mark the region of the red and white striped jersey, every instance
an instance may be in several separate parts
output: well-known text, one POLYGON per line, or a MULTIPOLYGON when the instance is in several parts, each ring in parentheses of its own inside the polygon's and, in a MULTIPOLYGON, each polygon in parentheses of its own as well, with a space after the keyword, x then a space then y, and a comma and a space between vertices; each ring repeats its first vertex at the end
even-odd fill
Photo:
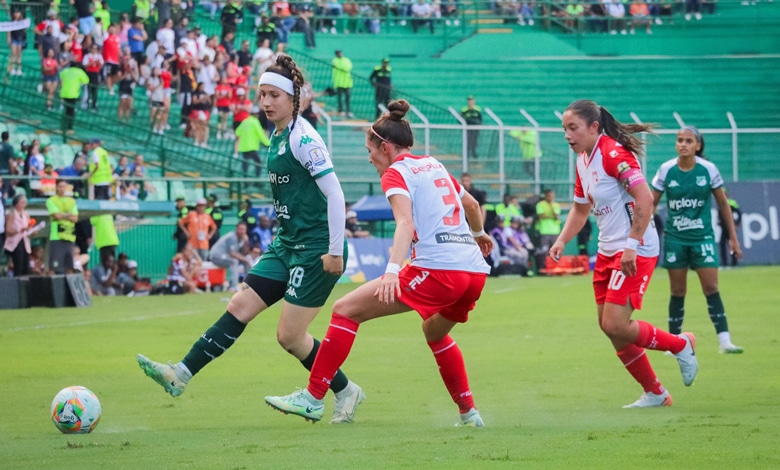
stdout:
MULTIPOLYGON (((598 252, 610 257, 624 249, 630 230, 634 214, 634 200, 627 190, 637 184, 647 184, 642 173, 636 156, 611 137, 601 134, 590 156, 584 152, 577 157, 576 176, 574 196, 574 202, 592 205, 592 212, 596 217, 599 230, 598 252)), ((659 256, 659 240, 652 218, 637 250, 638 256, 651 257, 659 256)))
POLYGON ((489 274, 490 270, 470 232, 461 200, 465 191, 441 163, 432 157, 404 154, 399 156, 381 178, 383 191, 388 199, 392 196, 399 195, 409 198, 412 203, 412 214, 415 230, 412 246, 412 265, 432 269, 485 273, 489 274))

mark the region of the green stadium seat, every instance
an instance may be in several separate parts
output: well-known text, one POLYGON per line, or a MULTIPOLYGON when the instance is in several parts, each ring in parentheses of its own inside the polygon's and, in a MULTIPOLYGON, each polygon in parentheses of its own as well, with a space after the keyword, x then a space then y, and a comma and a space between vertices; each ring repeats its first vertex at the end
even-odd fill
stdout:
POLYGON ((73 160, 75 156, 73 149, 70 145, 64 144, 60 146, 61 155, 66 164, 67 165, 71 165, 73 160))
POLYGON ((40 144, 42 148, 47 145, 51 145, 52 141, 50 135, 45 133, 37 133, 39 134, 35 134, 35 138, 39 139, 40 144))

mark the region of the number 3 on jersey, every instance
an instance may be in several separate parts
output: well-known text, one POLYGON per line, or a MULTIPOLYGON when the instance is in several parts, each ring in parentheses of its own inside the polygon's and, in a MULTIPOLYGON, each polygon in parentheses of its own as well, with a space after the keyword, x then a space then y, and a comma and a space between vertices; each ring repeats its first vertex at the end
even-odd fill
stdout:
POLYGON ((460 225, 460 208, 455 190, 450 180, 446 178, 442 178, 434 180, 435 185, 440 188, 444 188, 448 190, 447 194, 443 195, 442 199, 445 205, 454 207, 452 216, 445 216, 443 219, 443 223, 448 226, 456 226, 460 225))

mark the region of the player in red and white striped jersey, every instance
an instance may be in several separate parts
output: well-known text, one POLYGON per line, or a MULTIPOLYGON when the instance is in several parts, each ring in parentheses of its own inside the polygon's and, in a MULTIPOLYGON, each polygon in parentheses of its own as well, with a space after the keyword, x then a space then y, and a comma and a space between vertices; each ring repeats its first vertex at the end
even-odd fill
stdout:
POLYGON ((685 385, 691 385, 698 371, 698 364, 694 352, 695 340, 692 333, 673 335, 645 322, 630 319, 634 309, 641 309, 642 299, 651 279, 659 251, 657 233, 652 225, 653 197, 635 155, 641 152, 641 141, 632 134, 651 131, 651 127, 639 124, 625 125, 619 122, 604 108, 591 101, 581 100, 570 104, 563 116, 565 137, 571 148, 578 153, 574 205, 557 240, 548 253, 556 262, 563 252, 565 245, 579 232, 592 210, 597 219, 599 230, 599 246, 593 281, 600 327, 609 338, 627 370, 644 389, 642 397, 625 408, 669 406, 673 403, 669 392, 661 385, 647 357, 645 349, 669 351, 677 357, 685 385))
POLYGON ((365 139, 370 161, 380 174, 383 188, 393 210, 396 226, 393 243, 385 275, 361 286, 335 303, 331 323, 311 371, 308 388, 285 397, 265 397, 268 404, 281 411, 317 421, 323 413, 322 400, 336 371, 347 358, 361 323, 372 319, 414 310, 423 318, 424 335, 438 365, 441 376, 460 413, 458 425, 482 427, 484 423, 474 404, 461 351, 449 334, 455 324, 465 322, 480 296, 490 269, 483 258, 492 250, 492 240, 484 233, 480 205, 435 158, 410 154, 414 138, 409 122, 404 117, 410 106, 405 100, 388 103, 389 114, 380 117, 371 127, 365 139), (411 245, 411 263, 401 268, 411 245))

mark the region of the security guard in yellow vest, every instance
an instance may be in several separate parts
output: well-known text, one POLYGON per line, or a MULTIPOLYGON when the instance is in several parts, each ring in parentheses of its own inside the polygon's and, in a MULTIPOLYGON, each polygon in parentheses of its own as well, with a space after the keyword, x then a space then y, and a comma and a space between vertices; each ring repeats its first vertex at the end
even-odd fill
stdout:
POLYGON ((138 18, 144 24, 146 24, 151 16, 152 12, 151 0, 135 0, 133 4, 134 16, 138 18))
MULTIPOLYGON (((482 117, 481 108, 475 104, 475 100, 473 96, 469 96, 467 99, 467 106, 463 107, 460 113, 462 117, 468 125, 482 125, 482 117)), ((478 139, 480 131, 479 129, 467 129, 467 140, 468 158, 478 159, 477 150, 478 139)))
POLYGON ((241 202, 239 207, 238 218, 246 223, 250 230, 255 227, 257 223, 257 219, 252 210, 252 202, 248 198, 241 202))
POLYGON ((381 112, 379 105, 381 104, 386 106, 390 100, 390 93, 392 89, 391 76, 391 69, 388 58, 384 58, 381 65, 375 67, 370 77, 371 84, 375 89, 375 99, 376 113, 375 118, 379 118, 381 112))
POLYGON ((220 238, 220 231, 223 221, 224 216, 220 208, 216 194, 212 194, 207 197, 207 205, 205 213, 211 216, 215 223, 217 228, 209 242, 210 249, 220 238))
POLYGON ((88 182, 93 191, 94 199, 101 200, 109 200, 111 197, 111 186, 113 183, 113 175, 108 152, 100 146, 102 142, 99 138, 92 138, 89 143, 91 147, 88 182))
POLYGON ((111 19, 107 1, 100 2, 95 2, 95 10, 93 15, 96 19, 100 18, 102 22, 103 28, 104 33, 107 32, 108 28, 111 23, 111 19))
POLYGON ((276 25, 270 19, 267 13, 263 12, 261 18, 261 22, 257 26, 256 32, 257 40, 257 45, 258 47, 262 45, 263 40, 268 39, 269 41, 269 47, 273 48, 274 41, 277 37, 276 30, 276 25))

